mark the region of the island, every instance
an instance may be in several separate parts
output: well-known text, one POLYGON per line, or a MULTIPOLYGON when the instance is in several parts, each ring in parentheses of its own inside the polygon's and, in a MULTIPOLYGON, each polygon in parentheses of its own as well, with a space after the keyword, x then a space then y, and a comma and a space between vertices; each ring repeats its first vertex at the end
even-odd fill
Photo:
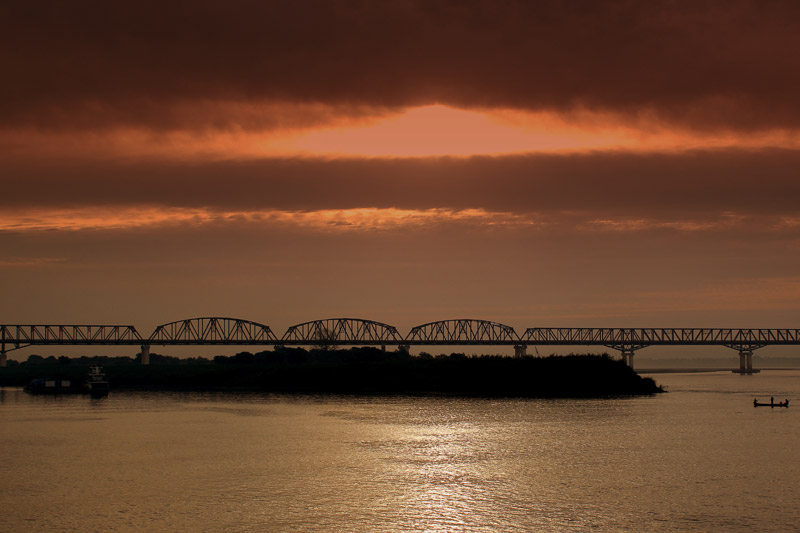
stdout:
POLYGON ((299 348, 285 348, 255 353, 241 352, 233 356, 180 359, 151 353, 151 365, 139 365, 134 358, 83 357, 79 359, 31 356, 27 361, 0 369, 0 386, 24 386, 32 379, 45 377, 76 378, 85 375, 88 364, 102 364, 107 374, 111 391, 130 389, 173 390, 245 390, 292 394, 423 395, 548 398, 597 398, 656 394, 664 391, 650 378, 642 377, 621 361, 604 354, 580 354, 515 357, 491 355, 468 356, 462 353, 435 356, 425 353, 413 355, 400 351, 385 351, 370 347, 358 347, 347 350, 307 350, 299 348))

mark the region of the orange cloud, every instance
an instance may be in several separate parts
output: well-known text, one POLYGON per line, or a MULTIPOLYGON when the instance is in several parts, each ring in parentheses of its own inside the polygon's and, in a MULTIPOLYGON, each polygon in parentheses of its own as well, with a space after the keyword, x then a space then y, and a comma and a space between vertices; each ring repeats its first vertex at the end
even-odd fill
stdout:
POLYGON ((25 268, 61 264, 66 262, 66 258, 60 257, 12 257, 0 260, 0 267, 20 267, 25 268))
POLYGON ((216 129, 154 131, 139 129, 65 131, 44 131, 33 129, 0 131, 0 154, 69 157, 82 156, 96 159, 120 157, 182 159, 247 159, 271 157, 352 158, 460 157, 547 153, 563 154, 599 151, 646 152, 679 152, 688 150, 734 148, 739 149, 800 148, 800 134, 789 130, 770 130, 753 133, 681 130, 668 127, 645 115, 638 118, 584 111, 559 114, 548 112, 528 112, 506 109, 465 110, 439 105, 417 107, 393 114, 384 114, 386 110, 374 110, 370 116, 365 109, 352 110, 319 109, 295 105, 282 111, 276 127, 256 128, 221 127, 216 129))
MULTIPOLYGON (((747 222, 747 217, 734 213, 723 213, 720 217, 700 220, 693 219, 675 220, 659 220, 643 218, 623 218, 593 219, 579 226, 580 228, 589 231, 633 232, 660 229, 668 229, 689 232, 722 230, 740 227, 747 222)), ((779 223, 773 225, 776 230, 780 227, 784 229, 791 228, 791 225, 785 223, 788 217, 781 217, 779 223)))
POLYGON ((473 208, 460 209, 446 208, 411 209, 365 207, 361 208, 301 210, 259 209, 229 210, 204 208, 149 206, 128 207, 42 208, 7 210, 0 216, 0 232, 119 230, 172 226, 202 226, 214 224, 257 224, 286 227, 312 231, 341 232, 423 228, 436 224, 461 224, 514 229, 566 229, 589 233, 640 232, 662 230, 690 233, 722 231, 746 228, 752 231, 795 234, 800 224, 800 219, 783 216, 757 216, 728 212, 702 218, 679 218, 667 219, 614 217, 596 218, 589 212, 575 211, 531 212, 519 213, 473 208))
POLYGON ((0 231, 9 232, 59 230, 65 231, 126 229, 168 225, 199 225, 236 222, 278 224, 307 229, 331 231, 374 230, 414 227, 445 223, 474 223, 486 226, 543 226, 546 222, 539 216, 498 212, 492 212, 481 209, 464 209, 458 210, 442 208, 416 210, 412 209, 380 208, 332 209, 308 211, 258 210, 228 211, 193 208, 132 207, 120 209, 96 208, 72 209, 28 210, 20 212, 7 212, 0 217, 0 231))
POLYGON ((702 132, 667 128, 651 117, 644 116, 635 120, 625 117, 584 111, 559 114, 548 112, 529 112, 507 109, 468 111, 440 105, 431 105, 408 110, 402 114, 382 119, 378 123, 352 126, 320 128, 293 138, 286 146, 297 148, 302 155, 394 157, 501 155, 533 153, 570 153, 606 150, 641 152, 664 152, 700 149, 740 147, 752 149, 770 147, 799 148, 800 142, 795 132, 771 131, 745 135, 732 132, 702 132))

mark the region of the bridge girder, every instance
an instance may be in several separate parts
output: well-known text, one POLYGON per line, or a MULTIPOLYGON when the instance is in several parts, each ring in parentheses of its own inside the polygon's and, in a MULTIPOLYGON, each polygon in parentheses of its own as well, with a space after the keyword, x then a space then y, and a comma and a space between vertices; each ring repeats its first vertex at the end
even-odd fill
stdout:
POLYGON ((374 345, 399 344, 403 342, 403 338, 394 326, 375 321, 355 318, 329 318, 306 322, 289 327, 280 342, 288 344, 325 346, 338 345, 374 345))
POLYGON ((599 345, 611 347, 623 346, 634 347, 642 347, 658 345, 707 345, 726 346, 736 349, 743 347, 759 348, 768 345, 800 345, 800 329, 746 329, 724 328, 528 328, 520 338, 523 343, 546 345, 599 345))
POLYGON ((406 337, 401 336, 394 326, 370 320, 351 318, 333 318, 307 322, 290 327, 279 340, 268 326, 248 320, 224 317, 204 317, 180 320, 158 326, 150 337, 143 339, 133 325, 0 325, 0 352, 6 352, 33 345, 280 345, 500 345, 525 347, 539 345, 603 346, 622 351, 658 345, 666 346, 689 345, 724 346, 742 352, 774 345, 800 345, 800 329, 672 328, 529 328, 519 337, 512 327, 495 322, 475 319, 455 319, 432 322, 414 327, 406 337))
POLYGON ((495 322, 477 319, 451 319, 432 322, 413 327, 406 338, 406 344, 433 345, 457 345, 464 344, 469 345, 492 344, 518 344, 520 340, 514 329, 510 326, 495 322))
POLYGON ((271 330, 269 326, 248 320, 226 317, 200 317, 175 321, 157 326, 147 341, 148 344, 161 345, 188 345, 192 344, 201 345, 250 345, 273 344, 278 340, 271 330))
POLYGON ((3 351, 10 351, 33 345, 133 345, 142 343, 142 338, 134 326, 130 325, 103 325, 99 324, 81 325, 62 325, 45 324, 41 325, 0 325, 0 342, 3 346, 3 351), (5 345, 10 345, 14 348, 6 348, 5 345))

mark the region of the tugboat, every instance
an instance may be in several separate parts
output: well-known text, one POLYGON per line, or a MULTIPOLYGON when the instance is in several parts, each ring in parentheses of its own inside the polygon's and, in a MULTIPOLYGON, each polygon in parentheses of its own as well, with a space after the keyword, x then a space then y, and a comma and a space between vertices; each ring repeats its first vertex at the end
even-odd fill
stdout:
POLYGON ((105 373, 102 372, 102 368, 98 365, 92 365, 89 369, 88 377, 85 385, 89 393, 93 397, 100 397, 107 396, 109 392, 109 385, 105 373))
POLYGON ((93 397, 102 397, 108 395, 109 387, 106 377, 99 365, 90 366, 88 377, 84 383, 75 380, 52 378, 42 378, 32 380, 24 389, 27 393, 34 394, 89 394, 93 397))

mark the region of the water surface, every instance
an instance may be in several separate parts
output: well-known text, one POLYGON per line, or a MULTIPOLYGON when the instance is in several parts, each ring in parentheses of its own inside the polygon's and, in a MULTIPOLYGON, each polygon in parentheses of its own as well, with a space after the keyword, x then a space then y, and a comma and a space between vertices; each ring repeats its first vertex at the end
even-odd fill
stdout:
POLYGON ((652 376, 671 392, 651 397, 597 400, 509 400, 405 397, 371 398, 189 393, 118 392, 98 401, 85 397, 32 397, 15 388, 0 392, 1 459, 4 486, 0 496, 4 531, 107 530, 368 531, 426 530, 430 531, 631 530, 794 530, 800 520, 796 487, 800 481, 800 371, 766 371, 751 377, 729 373, 663 374, 652 376), (789 409, 752 408, 753 397, 796 400, 789 409))

